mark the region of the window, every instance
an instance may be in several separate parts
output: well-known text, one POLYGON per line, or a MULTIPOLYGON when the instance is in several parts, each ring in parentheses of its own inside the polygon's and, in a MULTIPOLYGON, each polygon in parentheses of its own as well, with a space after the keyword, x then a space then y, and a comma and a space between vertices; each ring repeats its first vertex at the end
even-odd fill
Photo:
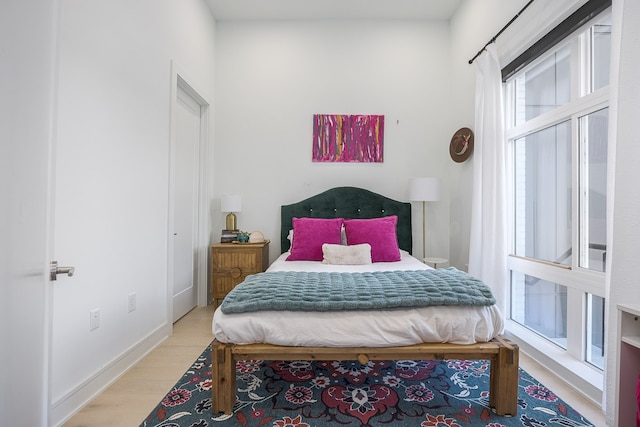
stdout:
POLYGON ((527 70, 515 79, 515 91, 516 125, 523 123, 569 102, 570 98, 571 77, 570 66, 571 52, 568 45, 557 50, 534 66, 527 70))
POLYGON ((578 129, 579 135, 579 172, 580 182, 579 207, 580 219, 579 242, 580 254, 579 267, 604 272, 606 259, 606 201, 608 108, 603 108, 580 117, 578 129))
POLYGON ((535 132, 514 141, 514 177, 517 199, 515 221, 515 255, 566 265, 570 264, 571 256, 571 124, 569 120, 535 132))
POLYGON ((591 364, 601 369, 604 363, 604 311, 605 299, 588 293, 587 308, 587 330, 589 332, 586 338, 586 361, 591 364))
POLYGON ((511 203, 513 237, 508 265, 511 271, 510 318, 587 365, 603 370, 605 269, 607 252, 606 235, 608 92, 610 46, 610 8, 512 76, 505 82, 507 137, 512 186, 511 203))
POLYGON ((528 327, 563 348, 567 349, 567 287, 514 271, 512 275, 512 319, 528 327))

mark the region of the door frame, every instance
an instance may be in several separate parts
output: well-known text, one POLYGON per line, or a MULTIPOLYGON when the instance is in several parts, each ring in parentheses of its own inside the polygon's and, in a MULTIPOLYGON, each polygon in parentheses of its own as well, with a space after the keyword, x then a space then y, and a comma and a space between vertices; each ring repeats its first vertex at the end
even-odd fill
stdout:
POLYGON ((185 92, 200 105, 200 138, 198 150, 199 154, 198 189, 197 198, 195 244, 196 246, 194 284, 196 286, 197 306, 206 306, 208 302, 208 282, 207 267, 209 239, 209 183, 211 174, 209 170, 212 163, 210 159, 210 103, 207 97, 194 80, 187 76, 173 59, 171 65, 170 135, 169 182, 169 193, 167 235, 167 315, 168 323, 172 324, 173 314, 173 305, 174 241, 172 237, 174 232, 175 184, 176 121, 178 88, 185 92))

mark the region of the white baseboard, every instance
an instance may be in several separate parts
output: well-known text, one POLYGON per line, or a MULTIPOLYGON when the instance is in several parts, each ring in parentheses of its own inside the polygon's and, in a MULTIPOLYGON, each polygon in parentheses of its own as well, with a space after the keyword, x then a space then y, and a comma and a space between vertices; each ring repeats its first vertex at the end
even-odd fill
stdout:
POLYGON ((172 323, 166 323, 159 327, 130 348, 114 358, 112 362, 88 378, 84 382, 56 401, 52 403, 49 413, 49 425, 58 427, 63 424, 112 384, 149 353, 161 344, 172 332, 172 323))

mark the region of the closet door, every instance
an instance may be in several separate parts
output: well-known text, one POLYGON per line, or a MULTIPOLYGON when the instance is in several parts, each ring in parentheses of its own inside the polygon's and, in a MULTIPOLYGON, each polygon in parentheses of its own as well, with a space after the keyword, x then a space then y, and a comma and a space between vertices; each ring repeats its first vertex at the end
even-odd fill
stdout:
POLYGON ((199 149, 201 137, 201 105, 179 86, 177 93, 175 120, 176 129, 173 155, 174 162, 173 223, 173 274, 170 278, 173 282, 173 323, 181 317, 195 307, 197 294, 196 282, 197 272, 197 255, 199 168, 199 149))

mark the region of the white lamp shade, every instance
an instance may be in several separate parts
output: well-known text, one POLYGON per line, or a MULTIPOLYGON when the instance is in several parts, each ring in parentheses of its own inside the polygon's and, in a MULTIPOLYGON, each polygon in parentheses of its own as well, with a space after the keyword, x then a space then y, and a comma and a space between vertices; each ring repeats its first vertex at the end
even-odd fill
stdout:
POLYGON ((221 198, 221 212, 241 212, 241 195, 223 195, 221 198))
POLYGON ((440 180, 437 178, 425 177, 423 178, 412 178, 409 182, 409 201, 438 201, 440 198, 440 180))

